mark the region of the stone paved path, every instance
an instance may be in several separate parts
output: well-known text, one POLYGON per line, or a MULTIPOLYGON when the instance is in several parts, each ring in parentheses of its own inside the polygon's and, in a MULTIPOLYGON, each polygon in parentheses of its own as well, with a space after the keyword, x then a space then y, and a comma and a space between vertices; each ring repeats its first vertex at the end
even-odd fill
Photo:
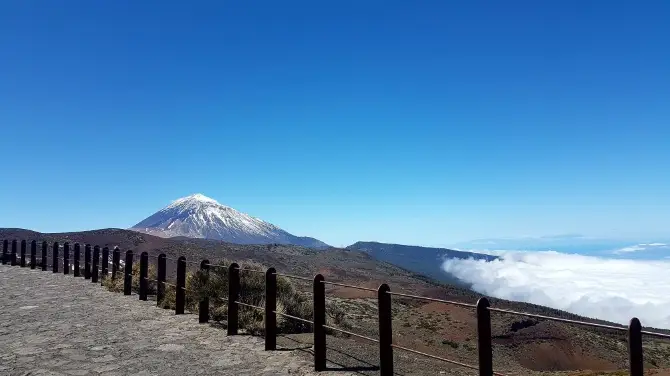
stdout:
POLYGON ((313 372, 313 366, 308 360, 289 351, 263 351, 263 338, 244 336, 226 336, 225 331, 206 324, 198 324, 195 315, 174 315, 172 311, 158 309, 150 302, 139 301, 137 297, 108 292, 98 284, 79 278, 24 268, 0 265, 0 375, 263 375, 351 375, 347 372, 313 372))

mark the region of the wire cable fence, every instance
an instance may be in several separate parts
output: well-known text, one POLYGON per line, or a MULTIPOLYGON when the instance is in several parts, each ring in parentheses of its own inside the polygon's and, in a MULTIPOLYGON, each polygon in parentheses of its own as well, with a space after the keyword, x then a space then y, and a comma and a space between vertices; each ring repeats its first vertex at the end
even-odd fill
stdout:
POLYGON ((392 376, 394 371, 393 353, 395 349, 465 368, 476 370, 480 376, 507 376, 494 370, 493 357, 491 312, 527 317, 628 333, 629 375, 634 376, 643 376, 643 335, 670 340, 670 334, 643 330, 639 319, 633 317, 627 327, 595 323, 491 307, 487 298, 483 297, 473 304, 390 291, 388 284, 383 284, 376 289, 326 280, 320 273, 312 278, 281 273, 272 268, 265 270, 242 268, 235 262, 229 265, 213 264, 208 260, 197 262, 187 261, 185 257, 169 258, 163 253, 150 258, 156 262, 156 278, 148 278, 149 258, 148 252, 141 252, 139 259, 139 277, 133 271, 135 256, 131 249, 122 254, 117 246, 110 252, 108 247, 84 245, 84 264, 81 268, 81 245, 75 242, 72 256, 69 242, 61 244, 54 242, 51 246, 45 241, 40 245, 35 241, 30 242, 30 252, 27 241, 3 240, 2 264, 51 271, 56 274, 62 266, 62 274, 69 274, 71 264, 74 268, 74 276, 89 279, 94 282, 123 279, 123 295, 132 295, 134 277, 139 279, 138 294, 140 300, 146 300, 149 293, 149 283, 156 283, 156 304, 161 305, 166 295, 166 287, 174 288, 175 298, 175 314, 185 314, 186 292, 192 293, 198 300, 199 323, 207 323, 209 319, 210 297, 186 287, 186 265, 197 265, 205 286, 209 283, 211 267, 227 273, 228 297, 217 296, 213 298, 227 303, 227 335, 237 335, 239 330, 239 307, 263 312, 265 349, 269 351, 276 350, 277 316, 310 325, 313 333, 314 349, 314 367, 316 371, 326 370, 326 329, 346 334, 379 345, 379 370, 381 376, 392 376), (477 319, 477 348, 478 364, 474 365, 409 348, 393 342, 393 327, 392 296, 458 306, 473 309, 477 319), (376 293, 378 309, 378 339, 326 324, 326 284, 376 293), (285 278, 312 282, 313 290, 312 298, 313 308, 312 319, 300 317, 277 310, 277 276, 285 278), (265 274, 264 306, 247 303, 240 298, 241 292, 240 273, 265 274), (167 260, 176 262, 176 283, 166 281, 167 260))

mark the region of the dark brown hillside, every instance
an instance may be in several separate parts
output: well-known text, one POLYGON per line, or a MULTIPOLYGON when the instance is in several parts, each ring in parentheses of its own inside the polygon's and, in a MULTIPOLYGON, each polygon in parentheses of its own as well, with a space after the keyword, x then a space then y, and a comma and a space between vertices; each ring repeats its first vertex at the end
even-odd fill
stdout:
MULTIPOLYGON (((124 251, 131 249, 137 254, 145 251, 154 256, 164 252, 170 259, 184 255, 188 261, 196 263, 206 258, 213 262, 223 259, 241 261, 250 260, 276 268, 280 272, 310 277, 320 272, 327 280, 374 288, 387 282, 393 291, 411 293, 430 297, 471 303, 475 303, 480 295, 464 288, 438 283, 394 265, 379 261, 362 252, 333 248, 321 251, 290 245, 240 245, 200 239, 163 238, 121 229, 105 229, 81 232, 46 234, 20 229, 0 229, 0 239, 22 239, 52 242, 56 241, 113 247, 117 246, 124 251)), ((588 369, 599 371, 610 371, 626 368, 627 353, 624 333, 586 328, 577 326, 492 312, 495 361, 500 370, 521 374, 530 374, 535 371, 572 371, 588 369)), ((468 363, 476 363, 476 318, 472 309, 394 297, 394 341, 399 344, 434 354, 468 363)), ((329 285, 328 299, 345 310, 349 322, 353 323, 353 331, 372 336, 376 335, 376 294, 329 285)), ((328 341, 335 349, 328 355, 336 358, 339 351, 376 365, 376 348, 351 338, 333 338, 328 341)), ((600 320, 591 320, 549 308, 522 303, 491 299, 491 304, 496 307, 557 317, 611 324, 600 320)), ((410 360, 408 374, 434 375, 442 371, 452 372, 452 368, 435 361, 406 356, 398 350, 398 367, 410 360), (421 372, 417 373, 411 365, 421 364, 421 372)), ((645 341, 645 359, 649 367, 670 367, 670 342, 657 340, 645 341)), ((299 336, 294 339, 310 341, 310 336, 299 336)), ((349 362, 352 358, 343 356, 341 362, 349 362)), ((301 286, 310 291, 309 284, 301 286)))

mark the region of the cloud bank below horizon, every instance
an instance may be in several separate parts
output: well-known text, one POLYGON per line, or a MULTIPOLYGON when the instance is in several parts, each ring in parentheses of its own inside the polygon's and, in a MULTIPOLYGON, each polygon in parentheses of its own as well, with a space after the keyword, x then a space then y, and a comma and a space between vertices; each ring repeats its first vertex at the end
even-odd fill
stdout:
POLYGON ((472 285, 475 291, 498 298, 536 304, 566 311, 587 317, 598 318, 626 325, 632 317, 638 317, 645 326, 670 329, 670 261, 651 261, 620 259, 612 259, 551 251, 473 251, 497 255, 501 258, 493 261, 447 259, 442 266, 443 270, 472 285))
POLYGON ((618 255, 631 253, 636 252, 645 251, 645 252, 649 251, 660 250, 666 251, 670 248, 669 244, 657 242, 655 243, 644 243, 626 247, 624 247, 611 252, 614 254, 618 254, 618 255))

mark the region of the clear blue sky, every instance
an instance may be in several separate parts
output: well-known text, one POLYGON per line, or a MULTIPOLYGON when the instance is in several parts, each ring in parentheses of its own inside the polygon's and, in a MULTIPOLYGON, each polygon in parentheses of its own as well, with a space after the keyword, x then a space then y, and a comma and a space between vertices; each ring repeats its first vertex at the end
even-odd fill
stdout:
POLYGON ((0 4, 0 124, 2 176, 0 187, 0 227, 23 227, 49 232, 111 227, 129 227, 178 197, 199 192, 298 234, 313 236, 335 245, 370 240, 418 244, 446 244, 475 238, 573 233, 613 237, 650 238, 670 234, 670 2, 664 1, 289 1, 68 1, 7 1, 0 4))

